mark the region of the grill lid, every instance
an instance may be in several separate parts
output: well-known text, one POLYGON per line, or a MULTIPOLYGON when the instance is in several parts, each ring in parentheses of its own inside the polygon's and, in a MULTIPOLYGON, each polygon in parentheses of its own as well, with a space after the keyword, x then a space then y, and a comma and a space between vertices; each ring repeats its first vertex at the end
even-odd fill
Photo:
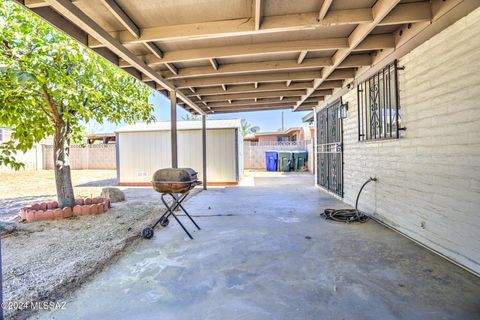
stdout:
POLYGON ((184 183, 189 183, 197 181, 197 172, 190 168, 165 168, 156 171, 153 176, 152 181, 154 183, 179 183, 177 182, 184 183))

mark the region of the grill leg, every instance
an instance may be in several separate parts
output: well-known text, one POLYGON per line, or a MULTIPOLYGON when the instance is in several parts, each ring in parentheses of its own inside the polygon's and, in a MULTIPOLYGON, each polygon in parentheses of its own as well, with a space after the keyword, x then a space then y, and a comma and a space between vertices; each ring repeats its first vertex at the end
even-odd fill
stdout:
POLYGON ((176 208, 180 207, 181 209, 192 222, 196 227, 198 230, 202 230, 182 205, 181 203, 183 202, 188 194, 187 192, 186 194, 183 194, 177 201, 177 197, 176 199, 173 194, 170 194, 171 197, 175 199, 173 200, 176 201, 176 205, 174 210, 173 208, 173 212, 176 208))
POLYGON ((182 228, 189 237, 189 238, 193 240, 193 237, 191 235, 180 221, 176 215, 172 213, 172 215, 182 228))
POLYGON ((178 204, 179 206, 183 211, 186 215, 192 222, 196 227, 198 230, 202 230, 201 229, 194 220, 185 209, 181 204, 181 203, 178 204))
POLYGON ((161 199, 167 209, 167 212, 163 215, 167 215, 165 217, 166 220, 171 214, 179 224, 185 232, 189 237, 190 239, 194 239, 185 227, 174 213, 174 212, 179 205, 180 207, 180 202, 184 200, 188 194, 188 193, 183 194, 180 198, 177 199, 177 198, 172 195, 174 194, 169 193, 173 200, 173 202, 172 206, 169 206, 167 202, 165 201, 164 196, 167 194, 162 194, 161 199))
POLYGON ((164 198, 165 194, 162 194, 161 199, 164 205, 167 209, 167 210, 152 226, 152 228, 155 228, 162 220, 166 219, 170 218, 169 217, 178 206, 178 205, 174 200, 174 205, 173 203, 172 207, 168 206, 168 205, 164 198))

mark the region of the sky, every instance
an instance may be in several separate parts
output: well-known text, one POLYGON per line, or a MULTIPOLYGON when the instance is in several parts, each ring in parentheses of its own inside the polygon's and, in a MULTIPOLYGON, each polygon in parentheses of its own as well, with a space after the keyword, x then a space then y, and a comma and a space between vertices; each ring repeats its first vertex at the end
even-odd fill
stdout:
MULTIPOLYGON (((282 111, 284 115, 284 129, 301 126, 303 125, 302 118, 309 112, 293 112, 290 110, 275 110, 273 111, 261 111, 240 113, 214 114, 207 116, 207 119, 233 119, 237 118, 244 119, 253 127, 260 127, 260 132, 277 131, 282 128, 282 111)), ((151 97, 150 101, 155 107, 154 115, 158 121, 170 121, 170 101, 164 96, 158 93, 151 97)), ((99 124, 97 123, 90 123, 86 125, 86 130, 88 134, 95 133, 113 132, 119 127, 123 126, 124 124, 117 125, 110 123, 99 124)), ((187 112, 178 106, 177 111, 177 119, 181 119, 187 112)))

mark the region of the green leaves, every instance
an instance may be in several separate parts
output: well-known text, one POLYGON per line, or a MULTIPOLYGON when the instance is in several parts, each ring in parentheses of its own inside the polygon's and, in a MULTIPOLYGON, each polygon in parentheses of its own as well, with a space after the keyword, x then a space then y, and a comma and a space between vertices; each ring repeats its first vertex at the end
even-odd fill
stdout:
POLYGON ((54 118, 57 114, 64 124, 68 124, 68 138, 82 132, 83 123, 93 120, 102 123, 106 121, 117 123, 122 122, 131 123, 139 121, 148 122, 153 121, 153 107, 147 100, 152 93, 151 89, 133 78, 107 61, 55 29, 33 14, 10 0, 0 0, 0 127, 7 127, 13 130, 13 142, 0 146, 0 163, 18 167, 14 159, 15 150, 25 151, 44 138, 53 134, 55 127, 54 118), (47 96, 41 88, 46 88, 47 96))

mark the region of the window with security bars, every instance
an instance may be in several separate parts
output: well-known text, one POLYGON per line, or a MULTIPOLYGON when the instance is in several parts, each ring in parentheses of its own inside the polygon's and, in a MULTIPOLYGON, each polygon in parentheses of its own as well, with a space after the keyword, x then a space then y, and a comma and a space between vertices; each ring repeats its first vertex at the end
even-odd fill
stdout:
POLYGON ((398 71, 397 60, 390 64, 362 83, 357 86, 358 112, 358 119, 359 141, 363 141, 399 138, 399 131, 402 130, 401 123, 399 100, 398 79, 398 71))

